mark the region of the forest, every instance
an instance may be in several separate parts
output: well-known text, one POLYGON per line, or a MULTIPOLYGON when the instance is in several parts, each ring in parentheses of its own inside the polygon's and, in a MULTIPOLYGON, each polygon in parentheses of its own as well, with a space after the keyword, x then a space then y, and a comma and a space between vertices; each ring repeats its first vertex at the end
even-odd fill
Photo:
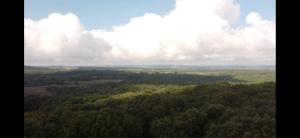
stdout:
POLYGON ((275 112, 276 106, 275 95, 276 91, 275 70, 265 69, 212 69, 178 68, 172 69, 150 68, 121 68, 87 67, 60 68, 54 67, 50 68, 28 67, 24 66, 24 137, 29 138, 197 138, 269 138, 276 137, 275 120, 275 112))

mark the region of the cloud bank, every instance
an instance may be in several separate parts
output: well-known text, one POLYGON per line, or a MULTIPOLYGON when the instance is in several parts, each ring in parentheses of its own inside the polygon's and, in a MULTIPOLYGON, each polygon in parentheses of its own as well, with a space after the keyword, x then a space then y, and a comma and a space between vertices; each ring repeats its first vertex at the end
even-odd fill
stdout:
POLYGON ((25 18, 24 22, 25 32, 25 65, 102 65, 135 64, 182 64, 205 65, 233 65, 231 64, 246 65, 269 64, 275 65, 275 22, 264 19, 258 12, 253 12, 249 13, 246 19, 240 19, 240 5, 234 0, 176 0, 175 7, 172 11, 164 15, 159 15, 147 12, 144 16, 132 18, 126 25, 116 26, 110 31, 102 29, 86 30, 80 22, 80 20, 74 13, 69 13, 64 15, 57 13, 52 13, 48 17, 35 21, 29 18, 25 18), (240 20, 245 20, 246 24, 242 26, 234 25, 240 20))

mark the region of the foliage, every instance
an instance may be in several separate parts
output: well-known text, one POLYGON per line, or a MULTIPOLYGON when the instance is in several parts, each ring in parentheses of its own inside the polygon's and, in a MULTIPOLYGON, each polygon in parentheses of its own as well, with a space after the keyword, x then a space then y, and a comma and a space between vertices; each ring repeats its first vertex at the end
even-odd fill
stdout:
POLYGON ((255 84, 241 84, 219 83, 193 85, 153 84, 149 85, 145 84, 110 84, 110 87, 103 85, 96 88, 102 92, 90 92, 84 93, 84 90, 76 92, 76 87, 69 89, 66 87, 59 87, 48 90, 57 93, 53 96, 44 97, 38 96, 31 96, 25 97, 24 116, 24 132, 25 137, 68 137, 72 138, 97 137, 107 138, 130 137, 141 137, 145 138, 156 137, 180 137, 185 138, 199 137, 216 138, 220 137, 224 138, 241 137, 275 137, 275 82, 255 84), (115 88, 119 88, 119 90, 112 90, 115 88))

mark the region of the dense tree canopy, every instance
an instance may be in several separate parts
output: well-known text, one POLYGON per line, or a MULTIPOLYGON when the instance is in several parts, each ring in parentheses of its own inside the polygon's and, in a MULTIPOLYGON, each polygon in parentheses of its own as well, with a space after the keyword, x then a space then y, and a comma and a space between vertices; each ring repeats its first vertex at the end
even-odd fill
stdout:
POLYGON ((27 97, 25 103, 25 136, 30 137, 95 137, 194 137, 226 137, 230 138, 235 137, 275 137, 275 103, 274 99, 275 91, 275 83, 270 83, 246 85, 233 85, 226 83, 221 83, 217 84, 208 84, 191 87, 187 87, 182 89, 174 88, 178 91, 172 91, 175 89, 165 89, 163 92, 157 93, 148 88, 138 92, 139 96, 126 93, 116 94, 121 96, 109 95, 105 96, 96 94, 92 95, 90 94, 71 97, 61 101, 52 97, 47 98, 39 97, 40 98, 27 97), (29 104, 31 101, 36 103, 29 104), (40 103, 44 103, 37 106, 40 103))
MULTIPOLYGON (((146 72, 132 72, 116 70, 92 70, 54 71, 52 69, 50 73, 25 73, 24 88, 24 137, 33 138, 100 138, 164 138, 168 137, 175 138, 192 138, 196 137, 211 138, 266 138, 275 137, 275 82, 268 82, 252 84, 246 84, 244 80, 240 80, 235 78, 246 78, 253 81, 254 77, 248 77, 251 72, 241 76, 241 71, 235 72, 238 77, 227 75, 207 75, 176 73, 146 72)), ((265 78, 258 77, 259 80, 273 80, 269 77, 265 78)), ((258 72, 260 75, 264 72, 258 72)))

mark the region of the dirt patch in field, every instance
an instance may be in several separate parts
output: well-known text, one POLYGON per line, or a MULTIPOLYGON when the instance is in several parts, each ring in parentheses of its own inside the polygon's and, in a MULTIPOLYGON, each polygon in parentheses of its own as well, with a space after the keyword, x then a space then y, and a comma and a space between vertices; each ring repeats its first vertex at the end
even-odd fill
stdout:
POLYGON ((99 79, 97 80, 82 81, 67 81, 64 83, 69 84, 77 84, 75 83, 82 84, 94 84, 109 83, 119 83, 123 81, 122 79, 99 79))
POLYGON ((35 87, 24 87, 24 97, 32 95, 47 96, 51 96, 51 94, 46 90, 47 86, 37 86, 35 87))

